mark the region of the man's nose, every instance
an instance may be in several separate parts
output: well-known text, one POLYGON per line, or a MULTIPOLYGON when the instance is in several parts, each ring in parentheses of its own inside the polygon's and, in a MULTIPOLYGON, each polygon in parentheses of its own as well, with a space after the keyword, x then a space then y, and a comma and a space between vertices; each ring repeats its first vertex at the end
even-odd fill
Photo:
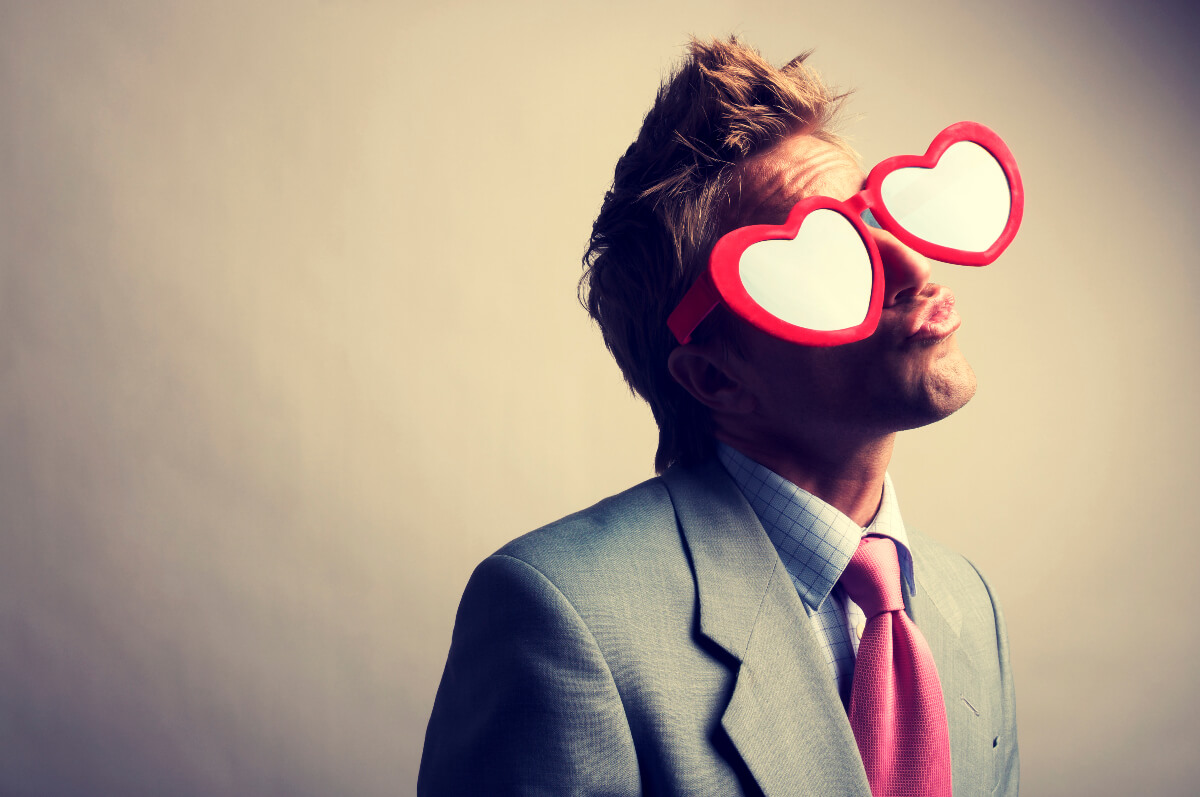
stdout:
POLYGON ((932 277, 931 266, 925 258, 902 243, 891 234, 883 230, 872 228, 871 232, 879 250, 885 282, 883 303, 886 307, 907 301, 920 295, 932 277))

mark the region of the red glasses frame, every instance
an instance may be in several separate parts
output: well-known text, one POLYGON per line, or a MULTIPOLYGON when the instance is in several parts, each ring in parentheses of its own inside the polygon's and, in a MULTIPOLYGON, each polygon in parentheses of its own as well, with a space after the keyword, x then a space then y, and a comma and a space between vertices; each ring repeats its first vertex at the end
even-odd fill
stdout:
POLYGON ((869 210, 879 225, 905 245, 924 256, 952 264, 982 266, 992 263, 1012 242, 1023 218, 1024 191, 1019 171, 1011 151, 993 130, 977 122, 959 122, 944 129, 935 137, 924 155, 893 156, 877 164, 869 173, 864 189, 845 201, 823 196, 808 197, 795 205, 782 225, 752 225, 735 229, 718 240, 710 255, 709 268, 691 287, 668 318, 668 326, 680 344, 689 342, 694 331, 719 303, 723 302, 735 313, 771 335, 806 346, 834 346, 861 340, 871 335, 877 327, 882 310, 884 279, 880 253, 861 215, 869 210), (869 254, 872 272, 872 285, 865 319, 856 326, 834 330, 814 330, 793 324, 776 316, 752 298, 741 280, 739 265, 743 253, 753 244, 769 240, 795 239, 807 215, 820 208, 835 211, 852 224, 869 254), (984 251, 963 250, 928 242, 903 228, 887 208, 880 193, 884 179, 897 169, 911 168, 934 169, 945 150, 958 142, 973 142, 989 152, 999 164, 1009 185, 1011 201, 1008 220, 997 240, 984 251))

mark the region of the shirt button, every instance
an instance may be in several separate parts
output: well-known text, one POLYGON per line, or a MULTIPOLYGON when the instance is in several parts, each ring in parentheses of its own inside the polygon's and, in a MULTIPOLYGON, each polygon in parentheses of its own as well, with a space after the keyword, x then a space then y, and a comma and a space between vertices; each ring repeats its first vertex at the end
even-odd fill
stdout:
POLYGON ((866 624, 865 621, 859 621, 855 627, 855 634, 860 641, 864 633, 866 624))

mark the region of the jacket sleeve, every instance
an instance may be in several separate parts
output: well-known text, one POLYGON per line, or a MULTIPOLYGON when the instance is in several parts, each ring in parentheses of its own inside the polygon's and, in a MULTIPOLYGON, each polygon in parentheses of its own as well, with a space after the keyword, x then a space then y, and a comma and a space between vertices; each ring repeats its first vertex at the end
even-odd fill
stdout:
POLYGON ((484 561, 472 575, 459 607, 448 659, 427 730, 418 779, 418 795, 631 795, 640 793, 639 771, 629 725, 610 670, 588 627, 562 592, 538 570, 520 559, 498 553, 484 561))

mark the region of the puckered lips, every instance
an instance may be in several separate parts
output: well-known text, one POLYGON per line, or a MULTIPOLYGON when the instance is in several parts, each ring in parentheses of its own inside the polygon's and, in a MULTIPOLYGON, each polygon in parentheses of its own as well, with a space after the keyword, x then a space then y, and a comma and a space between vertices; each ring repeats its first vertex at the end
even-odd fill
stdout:
POLYGON ((923 300, 906 320, 907 342, 932 342, 946 338, 958 329, 961 324, 961 320, 955 308, 955 296, 950 290, 942 286, 938 286, 935 292, 923 300))

